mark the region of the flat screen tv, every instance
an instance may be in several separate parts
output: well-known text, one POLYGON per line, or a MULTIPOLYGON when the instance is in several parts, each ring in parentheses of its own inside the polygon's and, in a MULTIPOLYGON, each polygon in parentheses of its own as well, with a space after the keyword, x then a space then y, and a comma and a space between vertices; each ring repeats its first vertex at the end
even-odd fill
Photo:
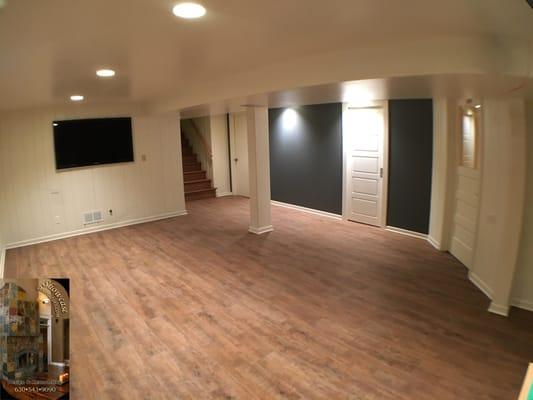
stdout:
POLYGON ((100 119, 88 119, 57 121, 53 121, 54 141, 56 166, 57 170, 94 165, 129 162, 134 161, 131 118, 102 118, 100 119))

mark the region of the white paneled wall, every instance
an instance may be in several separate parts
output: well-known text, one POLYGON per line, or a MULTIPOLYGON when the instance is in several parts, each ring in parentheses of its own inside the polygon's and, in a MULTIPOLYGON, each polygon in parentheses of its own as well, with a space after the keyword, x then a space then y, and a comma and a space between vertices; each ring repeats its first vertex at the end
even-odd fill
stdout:
POLYGON ((173 115, 145 116, 137 110, 125 109, 109 109, 85 107, 50 111, 28 112, 15 112, 0 115, 0 214, 3 218, 3 240, 8 247, 12 247, 82 232, 168 216, 184 214, 185 209, 181 160, 179 116, 173 115), (52 120, 105 117, 132 116, 135 162, 74 169, 58 172, 55 167, 52 120), (94 210, 102 210, 105 220, 101 223, 87 227, 83 225, 82 213, 94 210))

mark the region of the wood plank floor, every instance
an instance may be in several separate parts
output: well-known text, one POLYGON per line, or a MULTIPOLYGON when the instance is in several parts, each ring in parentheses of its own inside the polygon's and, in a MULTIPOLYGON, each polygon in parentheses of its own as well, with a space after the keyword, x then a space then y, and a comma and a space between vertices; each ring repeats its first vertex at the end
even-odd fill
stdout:
POLYGON ((260 236, 248 234, 248 202, 241 198, 221 198, 190 202, 190 215, 11 250, 7 254, 6 277, 70 277, 72 295, 71 350, 73 399, 496 399, 516 399, 529 361, 533 360, 533 313, 515 309, 507 319, 486 312, 489 300, 468 281, 465 268, 448 254, 436 252, 427 242, 355 223, 349 223, 273 206, 274 232, 260 236))

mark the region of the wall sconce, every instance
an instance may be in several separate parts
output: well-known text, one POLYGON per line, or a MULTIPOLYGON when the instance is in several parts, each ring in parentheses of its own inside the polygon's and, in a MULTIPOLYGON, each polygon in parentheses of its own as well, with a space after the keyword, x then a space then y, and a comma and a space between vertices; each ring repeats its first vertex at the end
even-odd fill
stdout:
POLYGON ((289 108, 285 110, 284 109, 282 116, 282 125, 285 131, 286 130, 292 130, 296 127, 298 116, 295 110, 290 108, 289 108))

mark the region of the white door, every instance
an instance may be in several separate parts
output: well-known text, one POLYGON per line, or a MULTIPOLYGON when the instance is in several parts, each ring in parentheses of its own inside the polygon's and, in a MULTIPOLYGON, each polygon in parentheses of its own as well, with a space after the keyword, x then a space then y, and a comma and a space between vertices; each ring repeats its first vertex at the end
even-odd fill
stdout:
POLYGON ((460 120, 457 150, 459 154, 457 158, 456 175, 455 203, 451 235, 450 252, 469 269, 472 267, 475 247, 479 210, 480 181, 479 158, 478 150, 480 149, 479 142, 481 138, 480 121, 480 110, 470 106, 462 107, 459 116, 460 120))
POLYGON ((385 115, 383 106, 356 108, 346 108, 344 128, 346 131, 344 135, 348 151, 346 153, 347 180, 346 185, 346 203, 347 219, 354 221, 379 226, 384 226, 384 181, 383 177, 384 165, 385 115))
POLYGON ((232 190, 233 194, 249 197, 249 182, 248 159, 247 123, 246 113, 235 113, 230 115, 230 129, 231 151, 231 158, 232 190))

